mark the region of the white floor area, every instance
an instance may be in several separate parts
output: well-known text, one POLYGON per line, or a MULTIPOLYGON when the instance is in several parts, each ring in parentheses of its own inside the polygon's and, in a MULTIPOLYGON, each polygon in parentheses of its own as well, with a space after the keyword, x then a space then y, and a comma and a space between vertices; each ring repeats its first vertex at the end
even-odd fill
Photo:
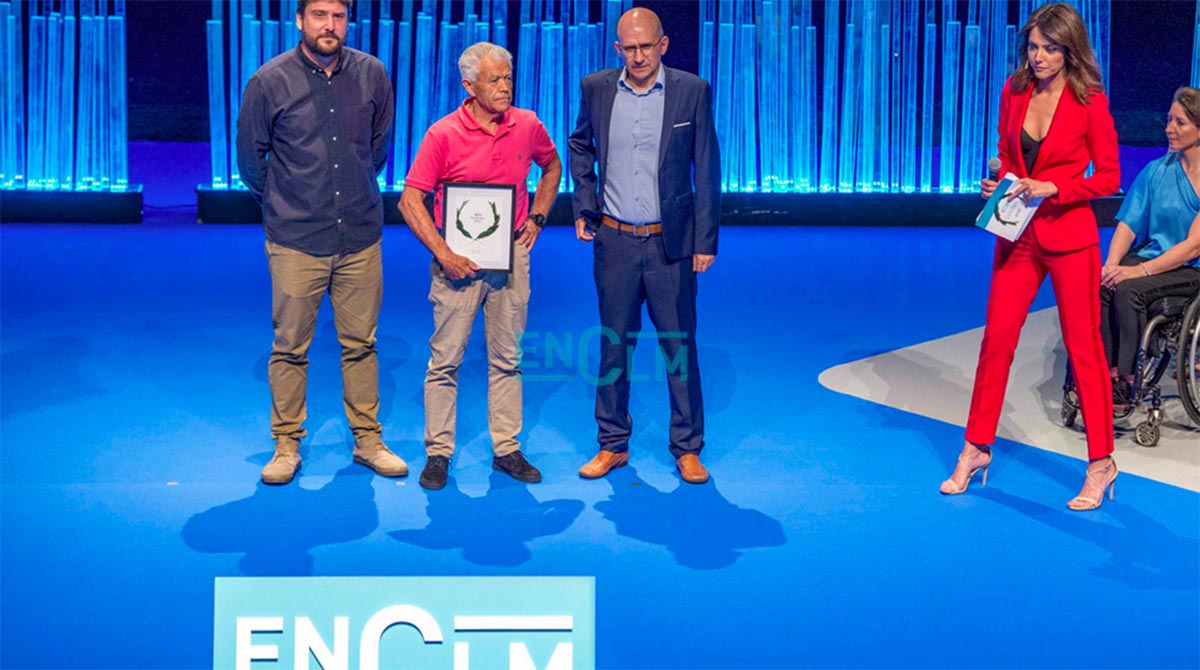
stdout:
MULTIPOLYGON (((983 331, 982 327, 830 368, 821 374, 818 381, 828 389, 923 416, 965 427, 976 363, 983 331)), ((1055 308, 1049 308, 1029 314, 1014 360, 999 431, 1001 437, 1035 447, 1080 458, 1086 458, 1086 444, 1080 420, 1073 430, 1063 427, 1060 417, 1063 378, 1067 361, 1055 308)), ((1193 427, 1182 407, 1170 371, 1163 380, 1165 419, 1161 427, 1161 439, 1157 447, 1141 447, 1133 441, 1133 427, 1145 418, 1144 406, 1116 425, 1116 454, 1121 470, 1194 491, 1200 491, 1200 428, 1193 427)))

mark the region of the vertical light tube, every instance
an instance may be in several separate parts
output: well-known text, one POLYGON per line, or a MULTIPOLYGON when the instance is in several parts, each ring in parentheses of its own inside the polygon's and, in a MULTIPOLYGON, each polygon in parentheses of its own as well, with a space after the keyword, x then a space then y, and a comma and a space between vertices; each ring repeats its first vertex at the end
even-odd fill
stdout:
POLYGON ((126 44, 125 17, 121 15, 107 17, 108 35, 107 41, 108 53, 108 82, 109 86, 108 103, 109 141, 111 145, 109 170, 110 186, 113 190, 123 191, 128 188, 127 106, 126 99, 126 59, 125 48, 126 44))
MULTIPOLYGON (((604 19, 604 39, 607 41, 616 41, 616 26, 621 14, 621 0, 605 0, 603 11, 604 19)), ((617 68, 621 67, 621 59, 615 50, 606 50, 607 67, 613 68, 617 68)), ((732 47, 732 39, 726 43, 719 43, 718 48, 724 48, 723 44, 728 44, 732 47)), ((732 56, 732 48, 730 52, 732 56)))
MULTIPOLYGON (((879 124, 879 137, 875 152, 878 168, 878 175, 873 184, 875 191, 890 192, 892 177, 890 156, 896 152, 893 146, 891 121, 893 72, 892 74, 891 24, 880 25, 880 35, 877 56, 879 71, 879 101, 871 104, 877 105, 879 124)), ((896 81, 900 77, 895 76, 896 81)))
POLYGON ((860 192, 872 192, 875 179, 875 164, 878 130, 877 106, 882 82, 876 69, 877 63, 876 53, 877 41, 877 4, 868 2, 863 9, 863 22, 860 35, 860 65, 862 72, 861 77, 855 78, 861 82, 860 96, 861 104, 855 106, 861 111, 857 120, 861 123, 860 134, 860 142, 857 148, 855 191, 860 192))
POLYGON ((59 118, 61 97, 61 74, 63 65, 61 44, 62 16, 57 13, 52 13, 47 17, 46 104, 45 114, 46 120, 46 134, 44 188, 54 190, 59 188, 59 147, 64 141, 62 135, 65 129, 57 123, 59 118))
POLYGON ((857 129, 860 84, 859 66, 861 59, 861 50, 858 41, 858 27, 852 23, 847 23, 844 50, 844 71, 841 122, 841 141, 838 159, 838 192, 849 193, 854 192, 855 182, 854 170, 856 166, 859 135, 857 129))
MULTIPOLYGON (((12 188, 15 169, 14 132, 16 112, 13 95, 14 82, 12 76, 6 76, 0 83, 0 189, 12 188)), ((4 58, 5 68, 10 73, 13 68, 12 62, 18 59, 9 46, 11 40, 10 13, 11 5, 7 2, 0 2, 0 57, 4 58)), ((16 67, 24 67, 22 62, 16 67)))
POLYGON ((230 159, 230 188, 244 188, 240 179, 237 161, 232 155, 235 151, 237 134, 237 121, 243 90, 240 50, 241 51, 240 29, 241 23, 240 0, 231 0, 228 22, 229 29, 228 48, 228 70, 229 84, 228 88, 229 122, 228 130, 230 159))
POLYGON ((241 57, 240 67, 241 71, 240 79, 243 87, 248 82, 260 65, 261 31, 261 24, 249 14, 243 14, 240 21, 241 25, 242 44, 240 53, 241 57))
POLYGON ((358 42, 362 50, 368 53, 375 53, 372 31, 372 27, 374 23, 373 11, 372 10, 375 3, 368 1, 367 2, 357 3, 359 8, 358 13, 360 32, 358 42))
POLYGON ((411 140, 410 129, 413 105, 412 76, 412 48, 413 44, 412 25, 407 20, 397 23, 398 31, 396 48, 395 89, 395 114, 393 136, 393 156, 392 185, 397 191, 402 189, 409 161, 411 140))
POLYGON ((208 67, 211 185, 215 189, 226 189, 228 185, 228 170, 225 93, 223 27, 220 20, 208 20, 206 24, 208 67))
POLYGON ((26 141, 29 152, 27 172, 27 188, 38 189, 45 188, 45 165, 46 103, 47 21, 45 15, 33 14, 29 21, 29 127, 26 141))
POLYGON ((986 98, 982 101, 988 108, 988 118, 984 128, 984 137, 982 144, 985 155, 990 156, 996 151, 998 140, 999 106, 1002 88, 1010 70, 1009 61, 1007 57, 1011 45, 1007 40, 1007 23, 1008 8, 1006 3, 996 3, 992 20, 990 43, 990 55, 987 75, 989 83, 983 94, 986 98))
POLYGON ((262 47, 260 59, 260 64, 265 63, 280 53, 279 41, 280 37, 279 21, 262 21, 262 47))
POLYGON ((1197 0, 1196 7, 1196 12, 1194 24, 1193 49, 1192 70, 1190 87, 1200 87, 1200 0, 1197 0))
POLYGON ((939 167, 940 171, 939 190, 943 193, 950 193, 954 191, 955 181, 955 166, 958 124, 958 109, 961 104, 959 93, 961 37, 961 22, 949 21, 946 25, 946 34, 943 53, 942 83, 943 87, 942 104, 941 148, 939 156, 939 167))
POLYGON ((810 119, 807 98, 808 76, 815 64, 807 60, 806 37, 799 26, 792 26, 789 35, 789 49, 798 64, 798 69, 785 79, 788 89, 786 94, 789 99, 795 101, 791 132, 787 132, 784 137, 786 152, 789 157, 787 165, 787 178, 791 192, 803 192, 807 184, 807 176, 805 172, 806 144, 815 141, 811 136, 810 119))
POLYGON ((528 109, 534 109, 537 103, 536 97, 531 100, 523 98, 527 96, 537 96, 537 43, 538 25, 531 22, 521 23, 518 42, 520 47, 517 51, 516 87, 514 93, 514 104, 528 109))
POLYGON ((478 17, 474 14, 470 12, 470 8, 467 8, 467 12, 460 26, 468 38, 464 41, 468 47, 471 44, 475 43, 476 29, 478 22, 478 17))
POLYGON ((762 145, 771 149, 762 152, 760 158, 762 168, 760 186, 762 192, 775 192, 778 175, 774 158, 781 155, 774 133, 773 117, 777 117, 784 112, 778 93, 778 70, 783 63, 776 50, 778 26, 778 17, 774 0, 763 0, 758 4, 759 14, 756 22, 760 30, 760 38, 757 45, 760 51, 755 55, 760 67, 759 77, 755 78, 755 88, 752 92, 758 102, 756 120, 762 145))
MULTIPOLYGON (((563 166, 569 165, 569 160, 565 152, 566 134, 572 130, 575 117, 581 103, 581 91, 579 84, 583 76, 587 74, 586 68, 587 48, 587 34, 585 25, 571 25, 566 28, 566 78, 564 82, 564 94, 566 101, 563 112, 564 135, 562 144, 556 143, 563 166)), ((561 192, 573 190, 569 169, 563 169, 561 192)), ((578 2, 573 8, 579 10, 578 2)))
POLYGON ((410 154, 407 164, 411 164, 419 147, 419 138, 423 136, 434 120, 432 107, 427 103, 433 99, 433 83, 435 70, 434 50, 435 40, 435 25, 433 16, 422 13, 416 16, 415 57, 411 68, 412 72, 422 74, 413 78, 412 111, 410 154))
POLYGON ((722 188, 726 191, 733 191, 733 128, 733 79, 734 27, 732 23, 722 22, 718 26, 717 78, 715 82, 714 98, 715 106, 714 113, 716 120, 718 140, 722 156, 722 188))
POLYGON ((932 191, 933 162, 932 158, 933 136, 933 109, 937 35, 937 23, 925 23, 923 59, 922 116, 920 145, 921 145, 920 192, 927 193, 932 191))
POLYGON ((94 17, 82 14, 79 19, 80 36, 79 59, 79 78, 77 152, 74 170, 76 190, 89 190, 92 186, 92 143, 93 129, 90 112, 92 105, 93 94, 92 65, 94 61, 93 30, 94 17))
POLYGON ((916 113, 918 97, 917 65, 918 59, 918 0, 904 0, 904 29, 902 54, 903 84, 903 93, 902 116, 900 130, 901 136, 900 191, 904 193, 913 193, 916 189, 916 174, 920 158, 917 151, 916 113))
POLYGON ((741 108, 739 116, 742 125, 740 134, 741 160, 741 191, 749 193, 757 192, 759 184, 759 175, 757 157, 757 126, 755 116, 755 102, 754 89, 756 26, 750 21, 741 26, 738 49, 735 55, 738 61, 738 75, 734 79, 739 88, 738 97, 741 108))
POLYGON ((440 38, 438 48, 438 61, 433 75, 437 83, 435 103, 435 115, 431 122, 453 111, 457 92, 452 86, 460 81, 452 76, 457 57, 454 51, 456 27, 447 22, 441 22, 439 26, 440 38))
POLYGON ((277 55, 286 51, 295 46, 295 36, 297 31, 295 27, 295 16, 298 5, 296 0, 281 0, 280 7, 279 38, 278 44, 279 48, 277 55))
POLYGON ((108 118, 108 140, 109 144, 108 181, 110 189, 117 191, 125 191, 130 183, 130 158, 127 139, 128 129, 125 96, 125 16, 109 16, 108 21, 108 107, 106 111, 108 118))
POLYGON ((817 28, 811 24, 804 28, 804 43, 805 58, 811 67, 804 73, 804 89, 806 98, 805 107, 808 118, 808 141, 805 145, 804 176, 803 192, 817 192, 819 183, 819 171, 820 149, 818 141, 818 88, 817 65, 818 39, 817 28))
POLYGON ((700 41, 698 73, 701 78, 712 83, 715 69, 716 30, 715 11, 715 0, 700 0, 699 23, 700 41))
MULTIPOLYGON (((543 41, 541 45, 542 71, 546 73, 547 87, 547 117, 550 121, 550 135, 558 151, 562 165, 570 165, 566 152, 567 144, 564 79, 567 69, 564 61, 565 43, 564 25, 560 23, 545 23, 544 28, 543 41)), ((560 190, 565 190, 565 182, 560 178, 560 190)), ((537 188, 535 180, 530 188, 537 188)), ((564 175, 570 170, 563 170, 564 175)))
POLYGON ((903 114, 908 106, 904 97, 904 62, 906 51, 904 27, 905 6, 902 0, 897 0, 892 3, 890 30, 890 42, 885 43, 886 61, 890 70, 890 107, 886 107, 883 112, 889 116, 889 142, 881 147, 880 160, 886 162, 888 179, 883 183, 887 191, 893 193, 900 193, 901 167, 904 158, 903 129, 903 114))
POLYGON ((93 155, 95 162, 96 187, 102 190, 108 190, 111 185, 111 168, 113 160, 113 148, 111 142, 111 127, 108 120, 110 90, 107 78, 108 71, 105 66, 105 60, 108 54, 108 41, 106 17, 98 11, 93 24, 93 30, 96 38, 94 44, 96 55, 93 62, 94 92, 92 118, 95 130, 93 149, 93 155))
POLYGON ((73 13, 64 17, 63 22, 62 60, 63 66, 60 93, 58 126, 62 129, 65 139, 59 146, 59 179, 60 187, 66 190, 74 190, 73 169, 74 148, 76 135, 75 116, 76 46, 76 30, 77 20, 73 13))
POLYGON ((983 82, 981 63, 981 26, 968 24, 965 28, 963 65, 962 71, 963 75, 961 104, 962 110, 962 137, 959 149, 957 191, 965 193, 975 189, 973 183, 983 168, 982 163, 977 162, 977 155, 982 145, 982 133, 985 117, 982 111, 980 89, 983 82))
POLYGON ((825 4, 824 31, 825 29, 822 110, 822 136, 820 156, 820 192, 833 192, 837 190, 838 94, 840 14, 839 2, 831 0, 825 4))
POLYGON ((6 73, 5 81, 11 80, 12 91, 14 98, 13 104, 16 111, 14 133, 16 140, 13 144, 15 155, 14 186, 18 188, 26 187, 28 170, 27 159, 27 145, 25 140, 27 124, 25 86, 25 66, 23 26, 20 4, 13 4, 9 17, 12 27, 8 42, 11 52, 16 58, 15 69, 6 73))
POLYGON ((508 7, 507 0, 493 0, 492 5, 492 42, 501 46, 506 46, 507 42, 507 25, 508 7))
MULTIPOLYGON (((383 64, 389 78, 394 81, 394 74, 395 68, 393 59, 394 29, 394 22, 389 19, 380 18, 378 29, 378 57, 383 64)), ((380 190, 386 190, 389 183, 389 172, 396 161, 394 157, 390 157, 383 169, 377 176, 377 182, 380 190)), ((393 115, 393 124, 396 120, 393 115)), ((393 134, 396 130, 393 125, 393 134)))

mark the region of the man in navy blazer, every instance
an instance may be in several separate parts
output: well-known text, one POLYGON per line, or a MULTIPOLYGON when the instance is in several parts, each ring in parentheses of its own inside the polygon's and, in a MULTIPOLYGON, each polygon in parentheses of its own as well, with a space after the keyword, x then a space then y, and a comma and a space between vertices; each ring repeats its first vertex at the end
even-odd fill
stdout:
POLYGON ((716 258, 720 210, 720 162, 709 84, 696 76, 660 64, 669 44, 658 16, 643 7, 627 11, 618 22, 616 48, 626 66, 593 73, 582 80, 582 100, 576 127, 569 139, 570 165, 575 184, 573 201, 577 238, 594 244, 594 272, 601 314, 601 355, 596 402, 600 453, 579 471, 584 478, 598 478, 627 463, 632 423, 628 410, 633 349, 640 333, 642 304, 647 304, 662 351, 671 403, 669 446, 683 479, 693 484, 708 481, 708 474, 698 457, 704 445, 704 418, 696 342, 696 273, 707 271, 716 258))

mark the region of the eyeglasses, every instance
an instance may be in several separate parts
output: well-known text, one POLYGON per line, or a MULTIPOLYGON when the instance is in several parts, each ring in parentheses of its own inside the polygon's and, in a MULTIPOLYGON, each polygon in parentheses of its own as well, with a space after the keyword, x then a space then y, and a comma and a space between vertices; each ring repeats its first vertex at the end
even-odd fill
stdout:
POLYGON ((651 43, 623 46, 621 48, 626 57, 633 57, 639 52, 643 55, 649 55, 655 47, 657 47, 665 36, 659 36, 661 37, 651 43))

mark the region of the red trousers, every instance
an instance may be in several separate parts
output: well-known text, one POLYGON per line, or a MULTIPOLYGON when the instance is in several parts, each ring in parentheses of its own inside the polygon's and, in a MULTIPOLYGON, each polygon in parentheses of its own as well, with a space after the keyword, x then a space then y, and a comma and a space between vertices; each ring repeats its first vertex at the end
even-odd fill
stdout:
POLYGON ((966 440, 978 445, 990 445, 994 441, 1015 349, 1030 306, 1045 276, 1050 275, 1057 301, 1063 336, 1077 389, 1086 429, 1089 459, 1094 460, 1108 456, 1113 450, 1113 432, 1111 380, 1100 331, 1099 278, 1101 263, 1098 245, 1070 252, 1058 253, 1042 250, 1032 230, 1028 230, 1014 243, 998 239, 995 253, 985 328, 966 430, 966 440))

